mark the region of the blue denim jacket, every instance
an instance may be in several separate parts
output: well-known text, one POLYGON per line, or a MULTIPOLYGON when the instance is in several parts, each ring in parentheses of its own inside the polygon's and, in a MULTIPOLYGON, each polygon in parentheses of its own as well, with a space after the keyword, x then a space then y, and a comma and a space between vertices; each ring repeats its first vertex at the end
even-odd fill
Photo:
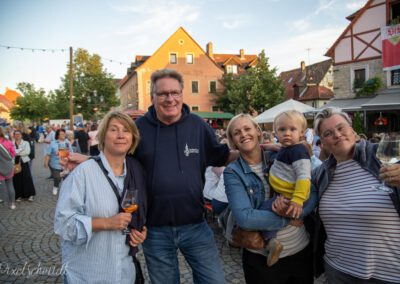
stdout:
MULTIPOLYGON (((226 192, 231 209, 239 227, 249 230, 278 230, 284 227, 289 223, 289 219, 281 217, 270 211, 262 210, 258 209, 265 199, 265 195, 264 184, 257 174, 253 172, 245 160, 241 156, 238 159, 227 166, 224 171, 224 180, 226 192)), ((304 204, 303 213, 304 217, 308 214, 315 208, 317 201, 317 192, 312 187, 309 200, 304 204)), ((268 176, 269 168, 276 154, 269 152, 265 152, 263 156, 263 171, 268 182, 268 176)))

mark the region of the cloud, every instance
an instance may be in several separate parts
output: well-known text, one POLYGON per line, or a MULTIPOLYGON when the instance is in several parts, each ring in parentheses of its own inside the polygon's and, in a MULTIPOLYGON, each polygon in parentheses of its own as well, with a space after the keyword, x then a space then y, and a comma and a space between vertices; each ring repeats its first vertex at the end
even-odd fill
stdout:
POLYGON ((317 8, 314 14, 317 15, 324 11, 328 10, 332 8, 336 1, 334 0, 320 0, 317 8))
POLYGON ((304 31, 306 30, 310 27, 310 23, 308 19, 306 18, 302 18, 304 19, 297 20, 291 23, 293 24, 291 24, 296 30, 300 31, 304 31))
POLYGON ((304 60, 307 64, 311 64, 328 59, 324 55, 326 52, 332 45, 342 32, 344 27, 329 28, 331 27, 311 31, 306 33, 298 34, 297 36, 291 37, 285 40, 277 39, 276 43, 265 43, 264 46, 260 50, 265 47, 266 54, 270 59, 271 66, 278 67, 279 72, 295 69, 300 67, 300 61, 304 60))
POLYGON ((152 34, 156 33, 160 34, 169 33, 175 28, 184 24, 196 21, 199 17, 200 11, 200 7, 196 5, 188 4, 184 1, 167 1, 156 0, 154 1, 145 1, 138 3, 136 0, 129 5, 123 6, 114 6, 113 9, 123 14, 127 13, 132 15, 132 20, 133 24, 127 27, 122 28, 115 33, 120 36, 126 36, 144 34, 152 34))
POLYGON ((355 11, 354 12, 361 8, 365 5, 366 1, 364 0, 360 0, 362 1, 354 1, 346 4, 346 9, 351 11, 355 11))
POLYGON ((236 29, 243 26, 246 22, 246 20, 245 22, 246 16, 244 15, 229 15, 227 16, 221 16, 217 17, 217 20, 221 22, 222 22, 222 26, 227 29, 236 29))

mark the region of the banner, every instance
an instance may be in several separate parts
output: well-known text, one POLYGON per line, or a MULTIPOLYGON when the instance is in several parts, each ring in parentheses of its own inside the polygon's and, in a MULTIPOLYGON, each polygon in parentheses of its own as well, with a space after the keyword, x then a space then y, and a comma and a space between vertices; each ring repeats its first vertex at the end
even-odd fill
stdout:
POLYGON ((382 52, 383 68, 384 71, 388 71, 400 68, 400 24, 397 25, 381 27, 382 48, 382 52))

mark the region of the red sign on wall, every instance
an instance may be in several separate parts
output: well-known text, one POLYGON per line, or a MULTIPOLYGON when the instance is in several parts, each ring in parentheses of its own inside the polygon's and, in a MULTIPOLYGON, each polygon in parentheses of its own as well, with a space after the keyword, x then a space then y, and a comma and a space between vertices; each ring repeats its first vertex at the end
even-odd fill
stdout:
POLYGON ((383 70, 387 71, 400 68, 400 24, 392 26, 386 26, 381 28, 382 49, 383 70))

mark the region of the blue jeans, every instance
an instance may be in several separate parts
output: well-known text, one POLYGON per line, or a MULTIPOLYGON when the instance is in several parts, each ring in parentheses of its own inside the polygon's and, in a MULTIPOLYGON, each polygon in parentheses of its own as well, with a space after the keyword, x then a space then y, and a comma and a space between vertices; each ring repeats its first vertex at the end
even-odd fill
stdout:
MULTIPOLYGON (((268 211, 273 212, 272 207, 273 202, 276 200, 276 196, 264 201, 261 205, 259 209, 268 211)), ((267 242, 273 238, 276 238, 277 232, 277 230, 271 230, 269 231, 261 231, 262 234, 265 241, 267 242)))
POLYGON ((148 232, 146 240, 143 244, 143 248, 150 279, 152 284, 175 284, 180 283, 180 278, 177 251, 179 249, 192 269, 193 273, 193 283, 200 284, 206 283, 213 284, 225 283, 224 276, 218 251, 215 242, 213 233, 205 221, 197 224, 192 224, 180 226, 166 226, 148 227, 148 232))

